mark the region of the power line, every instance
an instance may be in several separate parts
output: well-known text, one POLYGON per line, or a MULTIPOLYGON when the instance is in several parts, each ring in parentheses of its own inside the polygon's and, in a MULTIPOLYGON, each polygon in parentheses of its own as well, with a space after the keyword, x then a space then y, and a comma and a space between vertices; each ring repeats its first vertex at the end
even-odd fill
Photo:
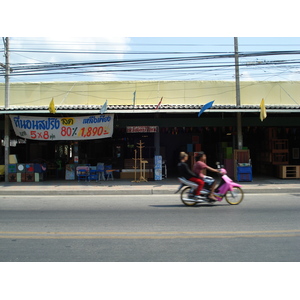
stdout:
MULTIPOLYGON (((13 70, 11 77, 15 78, 23 76, 30 77, 28 76, 64 75, 68 75, 111 74, 135 74, 135 76, 164 76, 168 75, 175 77, 174 72, 179 76, 201 76, 206 73, 221 72, 226 76, 232 72, 234 65, 233 60, 234 56, 234 52, 214 51, 145 51, 95 50, 91 51, 87 50, 76 50, 76 47, 72 47, 75 51, 61 47, 71 45, 77 46, 100 45, 112 45, 111 43, 99 42, 83 42, 79 43, 75 42, 58 43, 54 42, 52 44, 60 47, 60 49, 51 50, 47 50, 39 48, 33 48, 32 41, 38 43, 37 40, 26 40, 31 48, 23 49, 16 47, 11 49, 11 54, 22 56, 22 53, 29 53, 43 55, 53 54, 78 55, 139 55, 143 56, 154 55, 158 55, 162 57, 150 58, 120 59, 110 60, 76 61, 71 61, 48 63, 44 63, 47 59, 42 60, 38 63, 10 63, 13 70)), ((300 50, 272 50, 270 51, 251 51, 239 52, 240 62, 239 66, 260 72, 263 68, 270 70, 275 67, 280 68, 295 69, 299 67, 300 59, 283 59, 283 56, 299 56, 300 50), (257 60, 261 57, 273 57, 282 55, 282 59, 270 60, 257 60), (244 60, 254 58, 258 59, 255 61, 244 60)), ((200 47, 207 46, 233 46, 228 44, 139 44, 144 47, 157 46, 196 46, 200 47)), ((240 44, 240 47, 249 46, 276 46, 276 44, 240 44)), ((297 44, 288 44, 291 46, 300 46, 297 44)), ((123 44, 113 43, 114 46, 123 44)), ((39 61, 35 58, 26 57, 32 59, 39 61)), ((277 46, 283 46, 281 43, 277 46)), ((133 45, 140 45, 136 43, 133 45)))

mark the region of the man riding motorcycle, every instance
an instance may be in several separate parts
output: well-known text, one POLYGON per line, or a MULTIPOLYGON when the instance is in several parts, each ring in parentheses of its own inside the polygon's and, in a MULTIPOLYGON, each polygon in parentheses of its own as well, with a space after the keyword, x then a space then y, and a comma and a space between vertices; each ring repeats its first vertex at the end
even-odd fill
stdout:
POLYGON ((213 172, 220 173, 221 173, 221 171, 208 166, 205 162, 206 162, 206 156, 204 152, 202 151, 195 157, 196 163, 194 164, 193 171, 197 176, 198 176, 206 183, 210 186, 210 193, 208 197, 211 200, 217 200, 214 196, 214 191, 216 187, 216 183, 214 179, 213 178, 209 176, 205 176, 203 173, 203 170, 206 169, 213 172))

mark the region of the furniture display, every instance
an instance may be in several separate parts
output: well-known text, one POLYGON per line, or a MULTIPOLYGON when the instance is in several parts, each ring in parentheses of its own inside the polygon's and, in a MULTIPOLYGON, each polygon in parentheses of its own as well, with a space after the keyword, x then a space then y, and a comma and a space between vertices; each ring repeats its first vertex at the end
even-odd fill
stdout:
POLYGON ((97 168, 98 177, 99 182, 101 180, 105 180, 105 174, 104 163, 97 163, 96 170, 97 168))
POLYGON ((104 169, 105 173, 106 180, 110 180, 108 179, 114 180, 113 173, 114 170, 112 169, 112 165, 105 165, 104 169))
POLYGON ((80 180, 89 181, 89 166, 80 166, 76 167, 76 173, 78 181, 79 182, 80 180))
POLYGON ((90 166, 89 169, 89 181, 93 180, 98 181, 98 176, 97 167, 95 166, 90 166))
POLYGON ((300 165, 281 165, 279 166, 278 167, 278 177, 284 179, 295 179, 300 178, 300 165))

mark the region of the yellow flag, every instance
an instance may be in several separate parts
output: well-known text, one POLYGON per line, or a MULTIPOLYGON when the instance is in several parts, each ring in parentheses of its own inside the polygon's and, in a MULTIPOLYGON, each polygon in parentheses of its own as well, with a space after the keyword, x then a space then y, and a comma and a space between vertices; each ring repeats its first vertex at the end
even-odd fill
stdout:
POLYGON ((260 104, 260 110, 261 108, 260 113, 260 118, 262 122, 267 116, 265 105, 264 100, 264 98, 263 98, 260 104))
POLYGON ((50 113, 51 113, 55 114, 56 112, 55 105, 54 104, 54 100, 53 97, 50 103, 49 108, 50 113))

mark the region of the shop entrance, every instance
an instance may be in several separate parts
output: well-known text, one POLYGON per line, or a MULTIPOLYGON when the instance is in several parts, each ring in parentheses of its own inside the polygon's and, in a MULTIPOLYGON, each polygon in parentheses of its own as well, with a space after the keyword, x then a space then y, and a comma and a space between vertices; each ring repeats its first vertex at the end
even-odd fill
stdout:
POLYGON ((194 152, 204 151, 207 155, 207 164, 215 168, 216 161, 224 161, 224 158, 232 158, 232 150, 235 146, 236 142, 236 135, 233 128, 210 127, 202 128, 192 127, 186 128, 184 127, 178 128, 162 128, 160 132, 161 149, 161 153, 167 164, 168 172, 171 176, 176 176, 177 172, 177 165, 179 161, 179 153, 183 151, 190 155, 194 152), (225 151, 227 147, 227 152, 225 151))
MULTIPOLYGON (((193 152, 204 151, 207 155, 207 164, 215 168, 215 162, 219 161, 223 164, 226 162, 234 166, 234 149, 237 149, 237 135, 235 127, 206 127, 198 128, 194 127, 184 128, 178 128, 161 128, 160 133, 161 149, 161 153, 167 164, 168 172, 171 175, 175 175, 177 171, 178 156, 181 151, 187 152, 189 154, 193 152)), ((278 177, 282 165, 300 165, 300 127, 256 127, 243 127, 243 150, 250 150, 251 163, 254 175, 264 175, 278 177)))
POLYGON ((45 142, 31 141, 27 141, 27 150, 24 154, 20 151, 17 152, 18 161, 24 163, 39 163, 46 164, 47 168, 46 174, 46 178, 51 179, 63 179, 64 175, 65 165, 74 162, 74 152, 73 148, 74 146, 72 142, 65 141, 55 142, 45 142))

